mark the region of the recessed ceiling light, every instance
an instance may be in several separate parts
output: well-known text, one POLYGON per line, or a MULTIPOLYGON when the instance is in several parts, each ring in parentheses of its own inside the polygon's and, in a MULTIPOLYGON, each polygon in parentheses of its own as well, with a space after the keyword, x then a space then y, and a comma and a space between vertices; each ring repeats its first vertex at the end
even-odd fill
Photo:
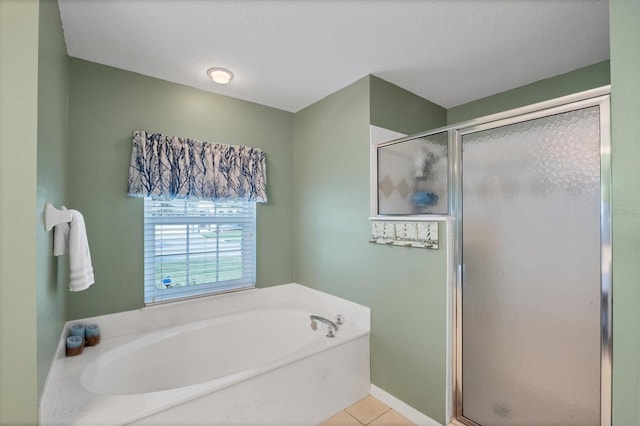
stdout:
POLYGON ((207 70, 207 73, 212 80, 216 83, 221 84, 228 84, 234 77, 233 73, 225 68, 214 67, 207 70))

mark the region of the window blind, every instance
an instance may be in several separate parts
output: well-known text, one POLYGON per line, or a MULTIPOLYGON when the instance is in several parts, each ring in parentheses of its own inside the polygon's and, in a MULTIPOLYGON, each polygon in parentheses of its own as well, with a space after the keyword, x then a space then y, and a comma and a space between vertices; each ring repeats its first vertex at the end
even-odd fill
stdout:
POLYGON ((256 203, 232 201, 226 202, 175 200, 158 200, 147 197, 144 203, 144 256, 145 304, 220 292, 255 286, 255 253, 256 203))

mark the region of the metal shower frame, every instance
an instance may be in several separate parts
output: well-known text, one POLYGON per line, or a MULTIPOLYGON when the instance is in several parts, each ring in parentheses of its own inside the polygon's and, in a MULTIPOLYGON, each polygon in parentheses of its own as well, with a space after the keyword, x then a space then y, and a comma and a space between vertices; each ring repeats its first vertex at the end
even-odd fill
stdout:
MULTIPOLYGON (((600 325, 600 402, 601 426, 612 426, 612 357, 613 353, 612 330, 612 267, 611 188, 610 85, 599 88, 459 123, 379 144, 372 148, 430 136, 444 132, 448 132, 448 170, 449 216, 424 215, 411 217, 411 220, 448 220, 453 228, 452 253, 453 261, 448 262, 448 272, 451 298, 450 315, 452 338, 449 350, 451 367, 450 372, 451 387, 447 396, 447 416, 452 426, 481 426, 462 415, 462 219, 462 135, 584 108, 596 106, 600 107, 600 148, 601 204, 600 208, 601 270, 600 290, 601 294, 600 325)), ((377 216, 377 182, 372 175, 372 199, 371 212, 372 218, 399 219, 393 216, 377 216)), ((403 220, 409 219, 404 215, 403 220)))

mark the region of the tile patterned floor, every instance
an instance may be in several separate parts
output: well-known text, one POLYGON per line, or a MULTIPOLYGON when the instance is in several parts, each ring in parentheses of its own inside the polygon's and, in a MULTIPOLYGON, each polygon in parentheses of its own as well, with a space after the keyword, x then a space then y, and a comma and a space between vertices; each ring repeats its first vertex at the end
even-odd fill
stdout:
POLYGON ((365 425, 378 426, 416 426, 412 422, 372 396, 368 396, 321 423, 320 426, 361 426, 365 425))

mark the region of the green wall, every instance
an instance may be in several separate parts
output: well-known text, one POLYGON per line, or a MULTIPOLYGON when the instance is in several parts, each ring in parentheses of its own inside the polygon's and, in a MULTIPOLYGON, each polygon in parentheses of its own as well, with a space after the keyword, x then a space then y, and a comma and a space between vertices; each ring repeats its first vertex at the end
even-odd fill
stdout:
MULTIPOLYGON (((57 1, 53 0, 40 0, 39 27, 38 92, 37 193, 36 213, 41 213, 44 205, 48 201, 58 207, 64 204, 66 199, 66 160, 68 133, 68 110, 67 105, 68 83, 68 61, 57 1)), ((39 221, 36 225, 37 257, 37 330, 38 390, 41 392, 65 322, 65 304, 68 285, 68 256, 54 257, 52 253, 53 239, 53 232, 46 232, 38 216, 39 221)))
POLYGON ((608 60, 547 79, 542 80, 514 89, 448 109, 447 114, 447 124, 453 124, 495 113, 520 107, 602 86, 608 85, 610 81, 610 64, 608 60))
MULTIPOLYGON (((374 245, 368 243, 371 231, 369 218, 369 126, 372 120, 372 105, 380 105, 382 95, 390 104, 407 97, 407 92, 374 77, 366 77, 295 114, 294 123, 294 141, 295 281, 311 287, 346 298, 370 307, 372 316, 371 355, 371 377, 373 383, 437 420, 445 422, 446 312, 446 247, 432 251, 374 245)), ((386 126, 398 131, 444 125, 444 110, 436 108, 438 117, 421 116, 414 124, 406 120, 407 111, 393 110, 383 119, 386 126)), ((412 98, 412 103, 422 110, 426 101, 412 98)))
POLYGON ((264 106, 219 95, 113 68, 77 59, 70 59, 69 95, 70 134, 68 165, 68 206, 80 210, 85 218, 96 283, 85 291, 69 294, 67 304, 67 318, 72 319, 136 309, 143 306, 143 199, 126 197, 132 134, 134 130, 145 130, 209 141, 258 147, 267 152, 268 204, 258 204, 257 219, 257 285, 261 287, 293 281, 292 190, 293 114, 264 106))
POLYGON ((640 425, 640 419, 640 269, 640 71, 640 2, 627 0, 611 0, 610 5, 610 22, 612 105, 612 209, 613 235, 613 321, 614 333, 613 378, 613 408, 615 425, 640 425))
POLYGON ((377 77, 370 76, 370 124, 410 135, 446 125, 447 115, 447 110, 442 107, 416 95, 402 88, 377 77))
POLYGON ((42 226, 36 201, 37 149, 39 3, 34 1, 12 0, 1 0, 0 5, 0 348, 0 424, 35 424, 37 420, 37 373, 36 338, 37 334, 36 311, 36 227, 42 226))

